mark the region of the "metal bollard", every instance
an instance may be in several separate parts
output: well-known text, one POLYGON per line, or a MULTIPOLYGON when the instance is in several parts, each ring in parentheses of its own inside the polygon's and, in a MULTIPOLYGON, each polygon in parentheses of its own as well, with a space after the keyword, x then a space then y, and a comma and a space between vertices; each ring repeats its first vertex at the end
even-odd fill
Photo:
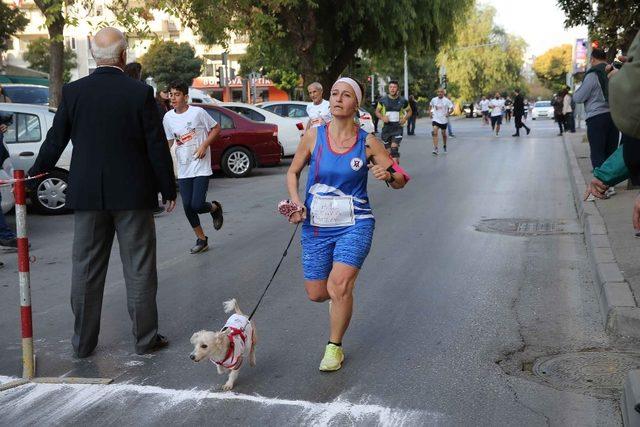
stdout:
POLYGON ((26 208, 26 201, 25 174, 23 170, 14 170, 14 176, 15 182, 14 186, 16 229, 18 249, 18 259, 19 281, 20 289, 22 344, 23 374, 23 378, 30 379, 35 376, 31 300, 29 254, 29 245, 27 235, 26 208))

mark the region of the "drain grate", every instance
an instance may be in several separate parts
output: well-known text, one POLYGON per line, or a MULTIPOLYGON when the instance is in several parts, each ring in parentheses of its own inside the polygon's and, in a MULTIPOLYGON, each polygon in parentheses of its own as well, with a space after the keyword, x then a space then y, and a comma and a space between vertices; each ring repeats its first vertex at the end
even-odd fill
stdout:
POLYGON ((584 352, 572 353, 540 358, 533 364, 533 373, 540 378, 562 389, 573 389, 587 391, 600 396, 607 397, 615 396, 623 386, 626 373, 631 370, 640 368, 640 353, 634 353, 603 351, 584 352))
POLYGON ((562 234, 575 234, 581 232, 580 228, 575 221, 565 220, 544 220, 516 218, 506 218, 502 219, 486 219, 481 221, 476 227, 477 231, 497 233, 518 236, 532 236, 562 234))

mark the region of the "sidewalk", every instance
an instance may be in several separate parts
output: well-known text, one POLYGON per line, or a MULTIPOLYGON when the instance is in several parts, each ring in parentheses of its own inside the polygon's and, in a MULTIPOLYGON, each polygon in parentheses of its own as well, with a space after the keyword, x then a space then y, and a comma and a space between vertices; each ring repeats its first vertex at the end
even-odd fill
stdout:
POLYGON ((584 131, 573 134, 565 134, 564 140, 576 207, 585 230, 585 239, 594 271, 594 278, 599 290, 603 320, 607 331, 617 336, 640 338, 640 309, 637 303, 640 299, 640 239, 634 236, 635 232, 631 223, 632 207, 638 192, 634 190, 626 190, 626 181, 616 187, 617 194, 608 200, 597 200, 593 202, 583 202, 582 197, 587 184, 592 178, 588 144, 584 141, 584 131))
MULTIPOLYGON (((626 181, 616 187, 617 194, 608 200, 598 200, 586 203, 582 199, 587 183, 592 179, 589 146, 584 140, 584 132, 574 134, 567 134, 564 138, 565 150, 574 199, 577 211, 584 228, 584 235, 594 274, 594 280, 599 294, 603 320, 607 331, 616 336, 629 337, 637 340, 640 336, 640 309, 637 304, 640 299, 640 240, 634 236, 635 232, 631 223, 632 209, 638 190, 626 190, 626 181)), ((640 426, 640 370, 631 370, 627 374, 621 399, 621 410, 625 426, 640 426)))

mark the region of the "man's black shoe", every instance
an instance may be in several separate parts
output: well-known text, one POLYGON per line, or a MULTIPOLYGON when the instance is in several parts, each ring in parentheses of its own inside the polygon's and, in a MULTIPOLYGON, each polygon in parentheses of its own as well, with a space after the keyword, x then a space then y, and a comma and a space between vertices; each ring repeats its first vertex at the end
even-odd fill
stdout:
POLYGON ((159 334, 157 334, 156 337, 155 341, 149 348, 144 351, 137 351, 136 349, 136 353, 140 355, 149 353, 157 351, 168 346, 169 342, 167 338, 166 337, 159 334))
POLYGON ((520 135, 516 133, 517 134, 513 134, 512 137, 519 137, 520 135))
POLYGON ((17 239, 15 238, 11 238, 9 239, 0 239, 0 246, 12 248, 17 248, 17 239))
POLYGON ((222 206, 220 202, 214 200, 213 202, 212 200, 212 205, 217 206, 216 210, 211 212, 211 215, 213 219, 213 225, 215 230, 219 230, 222 228, 224 219, 223 216, 223 210, 222 206))
POLYGON ((531 129, 529 128, 526 129, 526 134, 529 135, 531 131, 531 129))

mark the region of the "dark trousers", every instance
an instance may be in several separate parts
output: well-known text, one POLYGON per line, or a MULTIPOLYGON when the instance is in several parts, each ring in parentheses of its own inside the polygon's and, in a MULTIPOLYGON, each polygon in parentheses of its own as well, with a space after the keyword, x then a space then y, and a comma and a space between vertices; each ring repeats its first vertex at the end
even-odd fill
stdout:
POLYGON ((555 121, 557 122, 559 129, 559 133, 562 134, 563 134, 564 130, 565 116, 563 115, 556 115, 555 117, 555 121))
POLYGON ((618 147, 619 136, 619 132, 612 119, 609 112, 586 119, 587 131, 587 135, 590 147, 590 152, 592 167, 595 168, 601 166, 604 162, 618 147))
POLYGON ((416 117, 413 115, 411 115, 408 120, 407 123, 407 134, 410 135, 414 135, 415 133, 416 117))
POLYGON ((374 132, 378 133, 378 128, 379 118, 374 114, 372 115, 372 119, 374 126, 374 132))
POLYGON ((200 221, 197 214, 210 213, 212 209, 212 205, 205 201, 209 183, 209 176, 199 176, 192 178, 187 178, 179 179, 178 182, 179 188, 185 214, 192 228, 200 226, 200 221))
POLYGON ((72 276, 71 305, 75 320, 72 341, 73 348, 78 356, 85 357, 92 353, 98 342, 104 286, 114 235, 117 235, 126 288, 128 313, 131 319, 136 352, 141 353, 149 349, 155 344, 158 325, 156 302, 157 282, 155 225, 151 210, 128 210, 126 211, 76 211, 74 217, 74 236, 72 256, 72 276))
POLYGON ((575 120, 572 112, 564 114, 564 127, 565 131, 575 132, 575 120))
POLYGON ((516 130, 516 134, 519 135, 520 129, 520 128, 524 127, 527 131, 531 130, 522 122, 523 115, 517 114, 515 116, 514 114, 514 119, 516 130))

